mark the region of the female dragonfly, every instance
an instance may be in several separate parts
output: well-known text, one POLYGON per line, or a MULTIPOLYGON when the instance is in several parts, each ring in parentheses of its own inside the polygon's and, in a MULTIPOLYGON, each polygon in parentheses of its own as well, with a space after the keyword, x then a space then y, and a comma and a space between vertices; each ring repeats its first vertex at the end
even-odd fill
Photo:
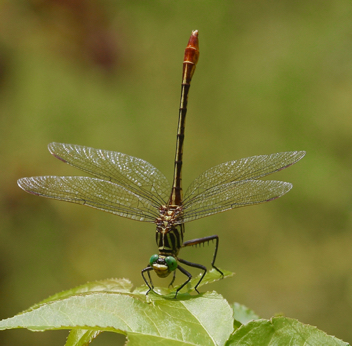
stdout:
POLYGON ((174 166, 174 175, 171 189, 166 177, 156 168, 146 161, 121 153, 68 144, 52 143, 48 146, 50 153, 60 160, 94 176, 94 178, 77 176, 41 176, 18 179, 18 185, 24 190, 35 195, 71 202, 88 206, 138 221, 150 222, 156 224, 156 241, 159 253, 151 256, 148 266, 142 270, 142 276, 149 289, 147 293, 154 288, 149 272, 154 270, 159 277, 166 277, 173 272, 172 286, 175 279, 176 268, 188 278, 175 292, 175 298, 181 289, 193 276, 179 264, 198 268, 204 272, 194 288, 198 293, 197 289, 207 270, 205 266, 187 261, 178 256, 181 248, 215 240, 215 249, 211 265, 221 274, 220 270, 215 266, 219 237, 215 235, 183 242, 185 229, 184 223, 231 209, 267 202, 286 194, 292 187, 291 183, 260 179, 260 178, 288 167, 300 160, 305 155, 305 151, 295 151, 256 156, 223 163, 209 169, 202 174, 191 184, 183 197, 181 182, 183 147, 188 95, 190 84, 199 56, 198 31, 194 30, 190 38, 184 54, 181 95, 174 166), (149 280, 144 276, 147 272, 149 280))

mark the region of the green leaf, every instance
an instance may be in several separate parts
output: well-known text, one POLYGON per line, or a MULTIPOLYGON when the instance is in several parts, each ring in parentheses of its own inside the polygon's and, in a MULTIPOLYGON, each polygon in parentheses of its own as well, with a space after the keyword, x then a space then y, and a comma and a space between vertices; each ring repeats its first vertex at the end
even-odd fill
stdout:
MULTIPOLYGON (((187 293, 180 294, 176 299, 167 299, 152 292, 146 298, 144 289, 138 289, 131 293, 131 284, 126 280, 116 280, 112 279, 84 285, 68 291, 57 294, 34 306, 30 309, 18 315, 0 322, 0 329, 19 328, 25 328, 35 331, 41 331, 53 329, 78 329, 70 334, 67 345, 81 346, 87 344, 96 336, 95 332, 104 331, 110 331, 125 334, 129 340, 129 346, 138 345, 224 345, 232 331, 232 310, 228 303, 218 293, 204 293, 194 296, 187 293)), ((204 279, 206 284, 220 279, 220 275, 210 271, 204 279)), ((231 273, 225 272, 228 277, 231 273)))
POLYGON ((79 294, 90 292, 109 292, 111 293, 116 292, 123 293, 123 292, 127 293, 131 291, 133 287, 132 283, 127 279, 118 279, 110 278, 112 279, 107 279, 93 282, 89 282, 85 284, 66 291, 61 292, 53 295, 44 300, 39 303, 32 306, 29 310, 31 310, 45 303, 56 300, 65 298, 79 294))
MULTIPOLYGON (((174 300, 175 288, 169 289, 155 288, 155 292, 164 292, 166 297, 152 291, 146 296, 147 286, 141 287, 132 291, 132 285, 127 279, 110 279, 86 284, 67 291, 56 294, 20 314, 8 319, 0 321, 0 329, 25 328, 35 331, 41 331, 55 329, 72 329, 65 346, 86 346, 102 332, 107 331, 119 333, 126 335, 130 346, 142 345, 146 346, 159 345, 175 346, 188 345, 196 346, 219 345, 235 346, 254 345, 258 346, 275 345, 315 346, 326 345, 342 346, 347 344, 313 327, 285 317, 275 317, 268 321, 261 319, 251 310, 237 303, 233 304, 232 309, 223 297, 215 292, 209 292, 190 296, 200 277, 195 277, 174 300)), ((223 277, 213 269, 204 278, 200 286, 219 280, 223 277)), ((224 271, 224 277, 233 276, 230 272, 224 271)))
POLYGON ((262 319, 250 322, 245 325, 243 325, 234 332, 225 346, 237 346, 252 345, 261 346, 278 345, 311 346, 347 346, 348 344, 332 336, 330 336, 313 326, 303 324, 296 320, 284 317, 276 317, 269 320, 264 320, 262 319))
POLYGON ((90 343, 102 332, 98 330, 80 329, 72 329, 70 333, 68 338, 67 339, 65 346, 86 346, 90 344, 90 343))
POLYGON ((234 323, 234 327, 237 328, 241 326, 242 324, 246 324, 250 321, 259 319, 259 316, 255 314, 253 310, 250 309, 245 306, 238 303, 234 303, 232 306, 233 311, 234 323))

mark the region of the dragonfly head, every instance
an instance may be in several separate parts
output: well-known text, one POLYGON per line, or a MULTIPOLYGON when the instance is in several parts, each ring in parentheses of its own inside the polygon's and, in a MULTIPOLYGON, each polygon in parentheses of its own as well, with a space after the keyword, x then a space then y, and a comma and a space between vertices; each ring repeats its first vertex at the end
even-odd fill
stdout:
POLYGON ((177 260, 172 256, 164 256, 156 254, 155 254, 151 256, 149 263, 159 277, 164 278, 168 276, 172 271, 176 270, 177 266, 177 260))

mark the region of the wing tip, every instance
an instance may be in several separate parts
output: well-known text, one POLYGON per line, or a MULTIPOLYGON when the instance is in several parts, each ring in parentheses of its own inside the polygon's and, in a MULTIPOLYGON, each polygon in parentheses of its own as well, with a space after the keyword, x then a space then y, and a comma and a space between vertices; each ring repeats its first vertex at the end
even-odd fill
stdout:
MULTIPOLYGON (((288 193, 293 187, 293 184, 288 182, 284 182, 280 181, 280 182, 282 185, 282 190, 278 195, 271 198, 265 201, 265 202, 269 202, 273 200, 277 199, 288 193)), ((277 182, 279 181, 274 181, 277 182)))
POLYGON ((17 180, 17 184, 21 189, 25 190, 25 187, 27 184, 28 179, 31 179, 27 177, 23 177, 25 178, 21 178, 17 180))
POLYGON ((64 159, 60 156, 57 153, 58 150, 57 149, 58 147, 62 147, 66 144, 56 142, 52 142, 48 144, 48 149, 50 153, 51 154, 56 158, 65 163, 68 163, 68 161, 64 159))
POLYGON ((54 147, 61 143, 56 142, 52 142, 48 144, 47 147, 50 153, 53 154, 54 150, 54 147))
POLYGON ((302 151, 296 151, 296 155, 298 156, 296 161, 295 162, 299 161, 300 160, 306 155, 306 151, 304 150, 300 150, 302 151))
POLYGON ((23 190, 28 193, 38 196, 42 196, 41 194, 33 190, 33 186, 32 182, 34 181, 33 177, 25 177, 17 180, 17 185, 23 190))

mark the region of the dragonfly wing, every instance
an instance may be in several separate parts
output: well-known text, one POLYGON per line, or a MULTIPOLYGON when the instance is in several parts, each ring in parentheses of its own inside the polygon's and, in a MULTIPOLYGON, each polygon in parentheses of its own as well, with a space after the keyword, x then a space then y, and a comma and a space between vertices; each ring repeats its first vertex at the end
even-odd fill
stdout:
POLYGON ((208 189, 216 190, 216 188, 229 183, 250 180, 255 180, 278 171, 279 171, 292 165, 304 157, 305 153, 304 151, 292 151, 290 152, 284 152, 266 155, 255 156, 234 161, 229 161, 213 167, 201 174, 189 187, 186 192, 184 200, 184 204, 188 203, 190 204, 202 196, 208 189))
POLYGON ((57 158, 79 169, 92 175, 96 178, 112 182, 122 186, 141 197, 149 200, 153 203, 155 207, 165 204, 168 199, 170 191, 170 185, 165 177, 159 170, 149 163, 141 159, 117 152, 97 149, 83 146, 69 144, 55 143, 50 143, 48 147, 49 151, 57 158))
POLYGON ((236 181, 219 186, 215 186, 204 191, 198 195, 188 203, 184 203, 184 211, 182 220, 179 220, 180 223, 194 220, 231 209, 267 202, 278 198, 286 193, 292 188, 292 184, 279 181, 248 180, 246 181, 236 181))
POLYGON ((112 182, 94 178, 86 177, 69 177, 47 176, 40 176, 38 177, 22 178, 18 180, 18 184, 23 190, 36 195, 70 202, 88 206, 131 219, 140 221, 153 222, 158 215, 158 211, 149 200, 131 192, 125 188, 112 182))

